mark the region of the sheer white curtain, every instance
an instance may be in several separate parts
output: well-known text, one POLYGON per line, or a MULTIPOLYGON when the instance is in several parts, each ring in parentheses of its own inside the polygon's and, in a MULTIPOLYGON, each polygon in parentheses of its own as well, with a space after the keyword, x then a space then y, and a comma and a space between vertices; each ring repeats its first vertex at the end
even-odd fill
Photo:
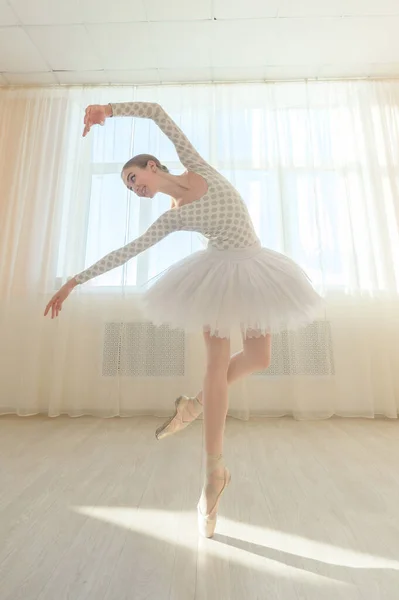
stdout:
MULTIPOLYGON (((291 256, 306 270, 318 292, 327 298, 327 311, 314 324, 296 334, 284 332, 273 339, 273 362, 268 371, 249 378, 232 386, 230 414, 236 416, 293 414, 297 418, 319 418, 334 415, 397 416, 399 401, 399 155, 399 85, 398 81, 205 86, 0 90, 0 176, 1 267, 0 412, 27 415, 36 413, 103 416, 169 413, 176 395, 196 393, 200 388, 204 365, 201 333, 195 336, 155 329, 145 323, 140 308, 140 294, 150 281, 175 261, 203 246, 204 240, 197 234, 177 232, 127 264, 78 288, 66 303, 59 319, 52 321, 42 317, 45 304, 61 283, 111 250, 135 238, 169 206, 169 198, 139 199, 125 190, 118 173, 126 160, 140 152, 154 154, 175 173, 183 171, 171 144, 150 120, 112 119, 85 139, 81 139, 83 111, 87 104, 117 101, 142 100, 159 102, 180 125, 205 158, 230 179, 246 200, 263 245, 291 256)), ((232 339, 232 352, 241 344, 238 337, 232 339)))

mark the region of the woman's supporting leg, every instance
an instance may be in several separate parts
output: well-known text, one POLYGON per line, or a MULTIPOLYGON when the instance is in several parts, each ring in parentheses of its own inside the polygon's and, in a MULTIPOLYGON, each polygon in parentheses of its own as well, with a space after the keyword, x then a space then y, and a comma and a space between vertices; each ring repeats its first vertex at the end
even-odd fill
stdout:
POLYGON ((230 359, 230 340, 216 337, 204 331, 204 336, 206 348, 206 369, 203 390, 204 426, 204 436, 206 459, 206 470, 205 481, 198 507, 198 516, 200 533, 206 537, 212 537, 216 524, 217 512, 220 496, 230 479, 230 474, 224 465, 223 456, 224 431, 228 405, 228 392, 227 375, 230 359))
POLYGON ((206 371, 204 379, 203 396, 205 451, 209 455, 217 456, 223 453, 223 443, 224 429, 228 406, 228 389, 227 376, 230 359, 230 339, 214 337, 205 331, 204 336, 206 348, 206 371))
MULTIPOLYGON (((270 364, 271 356, 271 334, 266 334, 265 336, 253 337, 249 337, 243 336, 243 350, 231 356, 229 363, 227 374, 227 381, 229 385, 240 379, 253 373, 268 368, 270 364)), ((201 390, 196 397, 202 405, 203 391, 201 390)))

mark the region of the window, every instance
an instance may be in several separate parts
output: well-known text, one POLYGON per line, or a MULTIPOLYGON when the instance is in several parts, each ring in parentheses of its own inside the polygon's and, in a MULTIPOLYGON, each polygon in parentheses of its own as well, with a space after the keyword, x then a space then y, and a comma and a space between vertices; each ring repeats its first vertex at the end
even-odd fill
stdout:
MULTIPOLYGON (((280 109, 261 108, 222 110, 196 110, 182 109, 179 114, 171 114, 205 159, 210 161, 238 189, 248 206, 262 245, 288 255, 299 263, 314 283, 337 289, 344 289, 348 280, 345 257, 356 238, 357 250, 362 251, 362 228, 368 226, 363 199, 371 192, 370 183, 364 173, 364 164, 359 162, 361 141, 354 136, 353 116, 349 109, 336 109, 291 107, 280 109)), ((126 189, 119 176, 124 162, 137 153, 152 153, 175 174, 183 172, 171 143, 151 120, 122 118, 108 121, 106 127, 93 129, 92 152, 88 174, 90 178, 85 251, 85 268, 107 253, 124 245, 138 236, 163 212, 169 208, 171 199, 161 194, 152 200, 138 198, 126 189)), ((206 242, 200 234, 178 231, 126 264, 93 280, 92 285, 114 288, 125 285, 142 289, 147 282, 184 256, 203 248, 206 242)), ((360 279, 371 282, 370 260, 359 266, 360 279)))

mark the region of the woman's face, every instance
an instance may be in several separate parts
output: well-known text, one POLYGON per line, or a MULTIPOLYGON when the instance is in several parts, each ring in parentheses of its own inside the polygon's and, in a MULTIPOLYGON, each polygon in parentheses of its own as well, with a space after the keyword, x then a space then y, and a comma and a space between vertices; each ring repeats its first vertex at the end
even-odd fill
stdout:
POLYGON ((149 161, 145 168, 141 168, 137 166, 132 166, 122 172, 122 178, 126 186, 138 196, 140 197, 153 198, 158 190, 158 182, 157 167, 153 161, 149 161))

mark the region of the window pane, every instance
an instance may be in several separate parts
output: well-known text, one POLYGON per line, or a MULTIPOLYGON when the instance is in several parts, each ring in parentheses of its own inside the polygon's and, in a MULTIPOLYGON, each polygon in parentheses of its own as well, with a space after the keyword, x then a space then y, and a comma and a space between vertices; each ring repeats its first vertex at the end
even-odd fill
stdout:
MULTIPOLYGON (((108 253, 125 245, 139 235, 139 203, 133 201, 133 195, 122 185, 119 173, 102 175, 92 175, 92 181, 85 263, 85 269, 108 253)), ((92 280, 92 285, 103 286, 121 285, 127 276, 126 267, 121 266, 92 280)), ((137 258, 130 260, 127 284, 136 285, 137 258)))

